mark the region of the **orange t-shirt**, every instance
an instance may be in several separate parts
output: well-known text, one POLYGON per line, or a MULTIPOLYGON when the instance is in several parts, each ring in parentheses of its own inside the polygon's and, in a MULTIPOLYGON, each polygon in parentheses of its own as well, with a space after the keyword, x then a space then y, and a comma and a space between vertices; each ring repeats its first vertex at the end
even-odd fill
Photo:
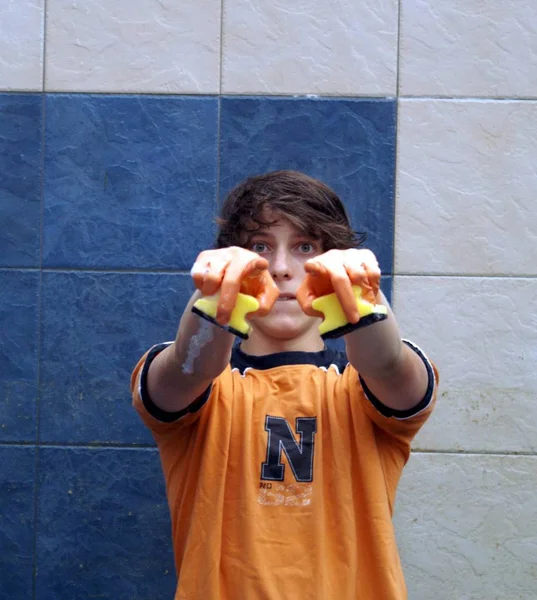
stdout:
POLYGON ((231 363, 201 399, 179 414, 164 413, 151 402, 144 385, 149 361, 166 345, 160 345, 142 358, 132 374, 133 404, 157 441, 166 482, 178 582, 175 600, 404 600, 407 594, 391 521, 397 484, 409 455, 411 440, 430 414, 436 393, 436 371, 419 349, 409 343, 424 360, 429 372, 429 388, 423 401, 412 411, 397 413, 380 404, 366 389, 354 368, 346 363, 345 356, 330 349, 315 353, 289 352, 261 357, 249 357, 235 347, 231 363))

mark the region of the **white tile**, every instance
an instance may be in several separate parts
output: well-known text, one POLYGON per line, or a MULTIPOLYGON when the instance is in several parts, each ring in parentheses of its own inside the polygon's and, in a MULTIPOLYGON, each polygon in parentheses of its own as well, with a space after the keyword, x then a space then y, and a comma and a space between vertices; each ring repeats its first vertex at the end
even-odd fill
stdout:
POLYGON ((432 273, 537 275, 537 212, 535 208, 537 188, 537 102, 505 101, 402 100, 399 104, 395 246, 395 268, 397 273, 432 273))
POLYGON ((193 2, 179 2, 174 0, 86 0, 47 0, 47 12, 46 89, 50 91, 180 93, 204 94, 219 92, 219 72, 221 0, 197 0, 193 2))
POLYGON ((420 455, 414 453, 404 472, 395 509, 395 524, 410 600, 534 600, 537 596, 537 504, 536 500, 537 456, 420 455))
POLYGON ((0 91, 43 91, 43 38, 44 0, 4 0, 0 7, 0 91))
POLYGON ((396 276, 394 284, 394 306, 402 335, 416 342, 438 366, 441 380, 438 402, 430 420, 417 436, 413 447, 428 450, 450 450, 512 452, 537 452, 537 295, 537 279, 524 278, 434 277, 396 276))
POLYGON ((532 0, 441 0, 402 0, 401 9, 400 93, 406 95, 481 96, 492 97, 537 97, 537 3, 532 0))
POLYGON ((361 95, 395 95, 397 49, 397 21, 398 9, 396 0, 364 0, 358 3, 345 0, 296 0, 291 3, 287 0, 224 0, 223 58, 223 91, 228 93, 294 94, 361 95))

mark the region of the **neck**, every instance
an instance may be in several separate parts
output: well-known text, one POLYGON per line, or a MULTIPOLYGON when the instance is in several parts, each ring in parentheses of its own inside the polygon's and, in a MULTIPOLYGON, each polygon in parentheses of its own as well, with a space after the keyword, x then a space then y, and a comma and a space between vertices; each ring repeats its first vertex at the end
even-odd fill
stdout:
POLYGON ((314 352, 323 350, 325 346, 323 341, 316 331, 308 332, 304 335, 289 339, 280 339, 268 338, 256 333, 255 328, 248 339, 241 342, 240 347, 243 352, 255 356, 259 356, 283 352, 297 351, 308 352, 314 352))

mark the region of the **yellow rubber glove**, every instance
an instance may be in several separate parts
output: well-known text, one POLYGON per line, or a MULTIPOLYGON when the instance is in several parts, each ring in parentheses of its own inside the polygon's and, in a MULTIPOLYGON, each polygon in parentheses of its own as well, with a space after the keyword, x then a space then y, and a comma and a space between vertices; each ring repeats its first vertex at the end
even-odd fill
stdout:
POLYGON ((230 328, 237 335, 247 336, 248 327, 244 323, 245 314, 264 316, 270 311, 279 295, 279 291, 268 271, 268 261, 252 251, 239 247, 229 247, 220 249, 204 251, 197 258, 191 271, 191 275, 196 286, 207 300, 212 299, 207 303, 200 300, 194 304, 196 311, 222 327, 227 327, 230 321, 234 321, 230 328), (233 314, 236 307, 239 314, 233 314), (254 302, 245 297, 254 298, 254 302))

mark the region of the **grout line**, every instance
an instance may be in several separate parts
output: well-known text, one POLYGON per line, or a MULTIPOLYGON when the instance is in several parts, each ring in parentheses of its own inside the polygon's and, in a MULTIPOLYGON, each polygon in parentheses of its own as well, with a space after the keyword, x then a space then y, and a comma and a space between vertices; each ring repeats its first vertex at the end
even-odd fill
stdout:
POLYGON ((392 275, 395 277, 440 277, 446 279, 506 279, 510 280, 517 279, 528 279, 530 280, 537 279, 537 275, 533 274, 475 274, 453 273, 443 273, 439 272, 423 273, 418 272, 414 273, 410 272, 399 272, 392 275))
POLYGON ((221 163, 221 123, 222 101, 221 95, 218 99, 217 121, 216 150, 216 178, 215 193, 214 216, 218 213, 218 209, 220 202, 220 185, 221 163))
POLYGON ((202 92, 198 93, 194 92, 172 92, 168 93, 160 91, 120 91, 84 90, 80 91, 74 90, 69 90, 65 91, 59 90, 49 89, 46 93, 51 96, 62 96, 66 97, 77 96, 104 96, 114 98, 126 98, 131 97, 137 100, 142 99, 147 97, 152 98, 156 97, 165 99, 170 98, 207 99, 218 97, 218 92, 212 93, 202 92))
POLYGON ((35 442, 39 444, 40 406, 41 366, 42 317, 43 309, 43 271, 44 225, 44 203, 45 181, 45 139, 46 117, 46 95, 43 93, 42 100, 41 139, 40 178, 40 215, 39 254, 38 296, 36 321, 37 320, 37 389, 35 414, 36 422, 36 438, 35 442))
POLYGON ((85 267, 45 267, 41 268, 33 267, 0 267, 0 272, 5 271, 17 271, 30 272, 41 271, 44 273, 50 272, 73 273, 92 273, 125 274, 179 274, 188 275, 189 271, 182 269, 128 269, 109 267, 111 268, 85 267))
POLYGON ((528 451, 496 451, 474 450, 439 450, 413 449, 411 454, 424 454, 454 456, 483 456, 506 457, 520 456, 523 457, 537 457, 537 453, 528 451))
POLYGON ((219 60, 219 96, 223 95, 222 94, 223 72, 223 52, 224 20, 224 0, 220 0, 220 44, 219 53, 220 51, 219 60))
MULTIPOLYGON (((252 91, 246 92, 243 91, 239 92, 227 92, 220 95, 238 98, 256 98, 261 97, 291 99, 309 99, 313 100, 326 99, 359 100, 380 100, 393 99, 394 95, 387 94, 383 92, 362 94, 337 92, 331 93, 312 94, 305 92, 298 92, 292 93, 280 92, 274 93, 262 91, 252 91)), ((165 98, 169 97, 204 98, 217 97, 221 93, 194 92, 175 92, 167 93, 160 91, 141 90, 133 91, 122 91, 84 90, 68 90, 48 89, 47 93, 51 95, 62 96, 75 96, 86 95, 90 96, 133 97, 139 98, 156 96, 165 98)), ((24 90, 0 90, 0 94, 21 93, 41 93, 33 91, 24 92, 24 90)))
POLYGON ((400 94, 400 72, 401 40, 401 31, 402 15, 402 11, 401 4, 403 0, 398 0, 397 30, 397 42, 396 51, 397 49, 396 58, 396 97, 399 98, 400 94))
POLYGON ((33 513, 34 529, 33 554, 32 598, 35 600, 36 594, 37 566, 37 544, 38 500, 39 454, 38 448, 40 432, 40 411, 41 351, 43 299, 43 268, 44 209, 45 167, 45 143, 46 109, 45 83, 46 79, 46 26, 47 0, 44 0, 43 33, 43 57, 42 80, 41 109, 41 124, 39 172, 40 182, 39 190, 40 198, 39 249, 39 263, 38 278, 36 317, 36 343, 37 347, 36 358, 37 363, 36 374, 36 388, 34 414, 35 418, 35 440, 34 444, 35 449, 34 472, 34 509, 33 513))
POLYGON ((513 97, 505 96, 501 97, 483 96, 459 96, 437 95, 407 95, 398 96, 402 99, 407 100, 425 100, 423 101, 431 100, 446 101, 469 102, 477 101, 486 103, 491 102, 505 103, 514 102, 526 102, 533 103, 537 102, 537 96, 533 97, 530 96, 526 97, 513 97))
POLYGON ((37 530, 38 520, 39 492, 38 480, 39 464, 39 451, 38 447, 35 447, 34 471, 34 512, 33 517, 34 521, 33 542, 33 557, 32 590, 32 599, 35 600, 36 596, 37 571, 38 567, 37 562, 37 542, 38 534, 37 530))
POLYGON ((38 272, 41 270, 39 266, 38 267, 14 266, 4 266, 0 267, 0 272, 16 271, 31 272, 38 272))
MULTIPOLYGON (((249 92, 227 92, 222 96, 237 98, 259 98, 296 100, 324 100, 367 101, 383 101, 395 99, 417 101, 448 101, 464 103, 469 102, 498 103, 532 103, 537 104, 537 96, 519 97, 504 96, 500 97, 486 96, 458 96, 436 95, 416 95, 402 94, 392 95, 384 93, 370 93, 366 94, 344 93, 309 94, 305 93, 274 93, 259 91, 249 92)), ((183 93, 169 93, 146 91, 130 91, 126 92, 116 91, 88 90, 81 91, 71 90, 66 91, 50 89, 45 92, 51 96, 98 96, 121 97, 133 97, 138 99, 142 97, 153 97, 172 98, 176 97, 197 99, 217 97, 221 94, 187 92, 183 93)), ((0 95, 40 94, 44 91, 28 90, 0 90, 0 95)))
POLYGON ((35 407, 34 411, 35 419, 35 427, 34 492, 34 499, 33 522, 34 530, 33 540, 32 599, 35 600, 37 592, 37 554, 39 490, 38 482, 39 472, 39 450, 37 446, 39 441, 40 409, 41 350, 42 291, 43 287, 43 240, 44 218, 44 184, 45 176, 44 167, 45 143, 46 98, 45 94, 46 84, 46 66, 47 0, 43 0, 43 15, 42 32, 43 36, 42 77, 41 93, 42 99, 41 128, 41 152, 39 168, 40 172, 40 215, 39 238, 39 267, 37 300, 36 323, 37 328, 36 337, 37 350, 36 357, 37 362, 35 407))
POLYGON ((37 445, 35 442, 23 441, 19 441, 13 442, 5 441, 0 443, 0 448, 15 447, 26 448, 30 447, 35 448, 76 449, 137 449, 144 450, 149 449, 154 450, 158 450, 157 446, 153 444, 135 444, 111 442, 97 442, 93 443, 89 442, 39 442, 37 445))
POLYGON ((43 0, 43 19, 42 26, 43 42, 42 46, 43 50, 42 59, 42 84, 41 89, 44 94, 46 87, 46 59, 47 57, 46 52, 47 46, 46 42, 47 28, 47 0, 43 0))
MULTIPOLYGON (((31 442, 0 442, 0 448, 11 448, 15 447, 24 448, 35 448, 36 452, 40 449, 50 448, 53 449, 76 449, 99 450, 107 449, 112 450, 149 450, 157 452, 158 450, 156 445, 146 444, 108 443, 104 442, 98 443, 80 443, 42 442, 38 444, 31 442)), ((514 457, 518 456, 525 457, 537 457, 537 452, 531 451, 473 450, 465 450, 433 449, 417 448, 412 450, 412 454, 421 455, 468 456, 477 456, 514 457)))
MULTIPOLYGON (((397 218, 396 220, 397 204, 398 176, 398 143, 399 137, 398 133, 399 115, 400 74, 400 56, 401 34, 401 4, 402 0, 398 0, 397 31, 396 54, 396 80, 395 117, 394 148, 393 198, 392 221, 393 232, 392 237, 391 269, 393 273, 395 269, 396 253, 396 238, 397 218)), ((391 303, 394 311, 396 310, 395 303, 395 291, 392 278, 391 303)))
POLYGON ((217 123, 216 157, 216 179, 215 194, 214 217, 218 213, 218 209, 220 201, 220 184, 221 162, 221 124, 222 102, 223 65, 223 46, 224 24, 224 0, 221 0, 220 5, 221 16, 220 17, 220 56, 219 91, 218 100, 217 123))
POLYGON ((20 89, 2 90, 0 87, 0 96, 18 96, 22 95, 27 96, 35 96, 44 94, 42 90, 30 89, 26 89, 21 87, 20 89))
POLYGON ((396 257, 396 246, 397 214, 398 182, 398 143, 399 137, 398 133, 399 113, 399 101, 396 99, 395 106, 394 159, 393 188, 392 228, 392 247, 391 258, 392 286, 391 305, 395 312, 395 297, 393 279, 395 277, 396 257))
MULTIPOLYGON (((112 267, 108 268, 88 267, 32 267, 0 266, 0 272, 18 271, 23 272, 62 273, 79 273, 124 274, 143 274, 166 275, 172 274, 189 276, 189 271, 182 269, 142 269, 116 268, 112 267)), ((537 274, 496 274, 484 273, 470 274, 466 273, 418 272, 394 272, 386 271, 381 274, 385 277, 440 277, 446 279, 506 279, 511 280, 522 279, 537 280, 537 274)))

